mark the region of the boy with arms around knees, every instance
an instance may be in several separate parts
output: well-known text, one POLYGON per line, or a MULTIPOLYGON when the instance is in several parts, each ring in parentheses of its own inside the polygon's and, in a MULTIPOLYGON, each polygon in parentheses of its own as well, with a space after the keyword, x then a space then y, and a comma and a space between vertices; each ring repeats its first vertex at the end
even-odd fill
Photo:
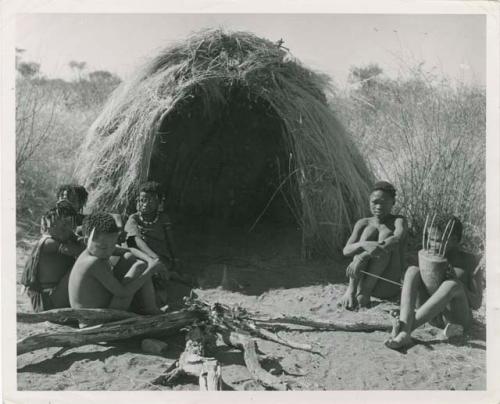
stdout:
POLYGON ((150 277, 160 269, 159 261, 150 260, 146 263, 137 260, 128 253, 124 253, 124 260, 120 260, 114 272, 109 259, 116 251, 116 243, 119 233, 115 220, 111 214, 99 212, 87 216, 83 223, 83 229, 87 244, 85 249, 75 263, 69 279, 69 297, 72 308, 110 308, 124 310, 130 310, 132 301, 136 295, 141 305, 139 311, 144 314, 157 314, 162 312, 154 304, 154 291, 150 277))
POLYGON ((472 309, 477 309, 481 306, 482 298, 482 288, 480 282, 480 275, 482 266, 474 255, 461 249, 460 244, 463 228, 462 224, 457 217, 438 219, 428 231, 428 238, 432 249, 436 251, 446 248, 444 253, 449 265, 446 278, 432 295, 429 294, 422 280, 419 267, 413 266, 408 268, 405 274, 401 296, 401 304, 399 318, 395 323, 390 337, 384 344, 391 349, 399 349, 412 344, 411 334, 413 330, 430 321, 441 327, 445 327, 445 336, 452 336, 458 334, 471 327, 472 321, 472 309), (453 227, 447 244, 442 247, 445 224, 451 221, 453 227))
POLYGON ((368 274, 384 277, 394 282, 399 282, 404 267, 407 233, 407 223, 405 217, 391 214, 395 201, 396 190, 389 182, 381 181, 375 184, 370 195, 370 210, 373 216, 358 220, 343 250, 344 255, 354 259, 345 271, 349 278, 349 285, 339 304, 344 308, 351 310, 358 307, 369 307, 371 295, 381 298, 387 298, 396 295, 399 290, 397 285, 377 278, 368 274))

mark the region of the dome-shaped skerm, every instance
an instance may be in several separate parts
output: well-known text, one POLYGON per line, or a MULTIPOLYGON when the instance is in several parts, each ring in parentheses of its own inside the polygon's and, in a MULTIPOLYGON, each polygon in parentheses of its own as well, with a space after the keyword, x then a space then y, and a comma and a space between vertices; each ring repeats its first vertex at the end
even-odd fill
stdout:
POLYGON ((367 198, 372 177, 360 154, 326 102, 326 93, 330 91, 328 78, 304 67, 278 44, 243 32, 227 32, 218 29, 200 32, 162 51, 113 93, 101 114, 89 130, 77 168, 77 175, 90 191, 89 205, 91 209, 124 210, 133 198, 140 183, 149 179, 160 182, 168 198, 169 208, 181 215, 195 217, 211 217, 248 228, 260 220, 294 221, 302 230, 304 245, 307 250, 339 247, 355 219, 366 213, 367 198))

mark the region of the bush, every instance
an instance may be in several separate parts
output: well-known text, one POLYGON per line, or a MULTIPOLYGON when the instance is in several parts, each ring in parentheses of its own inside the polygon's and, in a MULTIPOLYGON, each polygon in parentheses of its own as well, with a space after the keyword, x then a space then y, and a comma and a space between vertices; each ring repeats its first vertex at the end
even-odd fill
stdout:
POLYGON ((476 86, 451 83, 447 78, 439 78, 427 72, 419 65, 405 77, 395 80, 387 78, 371 66, 370 70, 377 73, 366 79, 356 81, 350 90, 340 94, 332 101, 341 118, 355 138, 365 157, 371 165, 378 178, 392 181, 398 190, 398 209, 408 218, 413 234, 421 233, 427 213, 448 213, 457 215, 464 223, 466 245, 477 252, 484 248, 485 228, 485 115, 486 102, 485 90, 476 86))
POLYGON ((54 203, 56 187, 62 183, 72 181, 73 166, 78 148, 83 140, 87 130, 96 117, 109 93, 118 85, 119 81, 115 76, 99 73, 86 80, 69 82, 59 79, 51 80, 31 74, 23 74, 24 70, 20 72, 16 85, 16 200, 16 212, 18 224, 29 232, 38 232, 39 217, 54 203))

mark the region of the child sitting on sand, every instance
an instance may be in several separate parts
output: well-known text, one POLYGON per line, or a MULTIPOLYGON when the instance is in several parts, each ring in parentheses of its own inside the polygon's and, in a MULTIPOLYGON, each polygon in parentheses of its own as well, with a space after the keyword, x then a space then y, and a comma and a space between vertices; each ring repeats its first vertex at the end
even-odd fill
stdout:
MULTIPOLYGON (((161 313, 160 309, 156 307, 154 300, 154 290, 150 277, 160 269, 160 260, 150 260, 146 263, 138 260, 129 253, 125 253, 113 269, 110 259, 117 251, 116 242, 120 233, 112 214, 100 212, 86 216, 83 223, 83 231, 87 243, 86 248, 76 261, 69 277, 69 298, 72 308, 110 308, 130 311, 133 298, 137 295, 137 303, 139 307, 134 310, 144 314, 156 314, 161 313)), ((126 250, 120 249, 122 253, 126 250)))
POLYGON ((76 217, 76 212, 68 202, 62 201, 56 207, 49 210, 42 218, 42 237, 35 245, 24 269, 21 282, 28 294, 34 311, 38 312, 56 308, 69 307, 68 286, 68 278, 76 257, 84 250, 85 246, 78 241, 74 233, 76 217))
POLYGON ((171 229, 171 223, 168 216, 159 209, 162 195, 159 182, 150 181, 141 185, 139 189, 139 195, 137 201, 137 212, 130 216, 125 226, 125 231, 127 234, 127 244, 133 254, 140 258, 140 253, 145 254, 150 258, 160 260, 161 264, 158 270, 158 275, 154 280, 156 290, 160 305, 166 304, 166 290, 165 292, 166 281, 173 275, 178 275, 172 272, 175 266, 176 260, 174 253, 173 240, 171 229))
POLYGON ((443 241, 444 225, 451 220, 452 230, 444 253, 449 265, 447 277, 430 297, 422 280, 419 267, 413 266, 408 268, 405 275, 401 295, 401 304, 399 318, 395 323, 390 338, 385 342, 386 346, 392 349, 399 349, 412 344, 411 331, 432 320, 433 324, 445 328, 444 332, 447 337, 461 334, 463 330, 469 328, 472 322, 472 309, 477 309, 481 306, 482 298, 482 291, 479 275, 482 266, 473 254, 463 251, 460 247, 463 229, 462 224, 458 218, 453 217, 435 221, 432 227, 428 229, 428 237, 432 250, 439 250, 443 241))
POLYGON ((372 216, 358 220, 343 250, 344 256, 354 257, 346 272, 349 278, 348 288, 339 304, 344 308, 352 310, 357 306, 364 307, 369 306, 371 295, 381 298, 388 298, 397 294, 399 290, 398 285, 380 279, 375 276, 381 276, 393 282, 400 282, 404 265, 407 231, 407 223, 405 218, 391 213, 395 200, 396 191, 390 183, 382 181, 375 184, 369 199, 372 216))

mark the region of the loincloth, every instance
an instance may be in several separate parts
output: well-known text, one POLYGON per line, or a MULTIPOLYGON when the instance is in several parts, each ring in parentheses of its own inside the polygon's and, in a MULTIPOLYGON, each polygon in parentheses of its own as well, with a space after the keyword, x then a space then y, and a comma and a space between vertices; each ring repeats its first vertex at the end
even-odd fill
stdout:
POLYGON ((34 312, 39 312, 54 309, 55 307, 52 301, 51 296, 56 287, 52 287, 50 288, 45 288, 37 290, 30 288, 27 289, 27 294, 30 299, 31 305, 34 312))

